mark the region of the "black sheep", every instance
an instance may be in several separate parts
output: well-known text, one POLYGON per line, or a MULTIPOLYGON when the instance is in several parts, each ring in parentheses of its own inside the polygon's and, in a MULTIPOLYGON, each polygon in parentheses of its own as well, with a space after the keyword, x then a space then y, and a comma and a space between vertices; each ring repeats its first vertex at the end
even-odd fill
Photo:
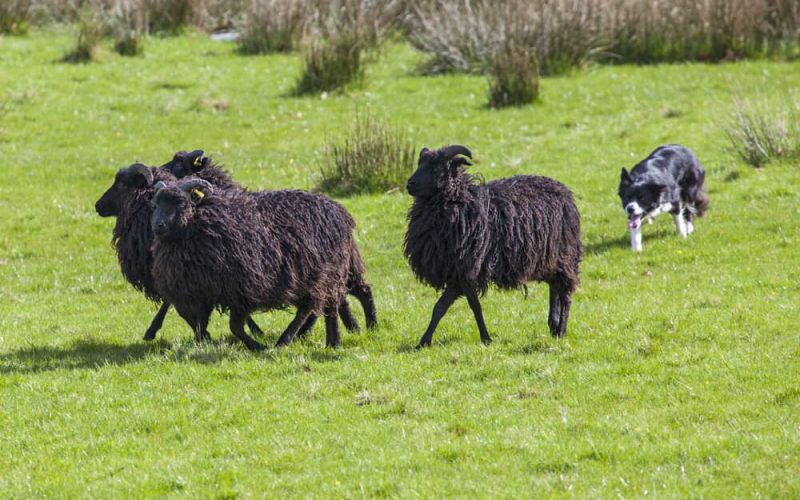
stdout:
POLYGON ((422 148, 418 168, 408 181, 407 190, 415 198, 409 213, 404 253, 417 277, 443 293, 434 308, 431 321, 418 346, 429 346, 438 322, 457 298, 465 295, 476 319, 482 342, 489 344, 491 340, 483 319, 479 299, 492 283, 502 289, 521 288, 530 280, 549 283, 550 305, 548 324, 553 337, 566 334, 571 297, 579 282, 579 265, 583 252, 580 236, 580 218, 571 193, 564 185, 549 178, 537 176, 517 176, 481 184, 463 168, 470 162, 458 155, 472 156, 467 147, 455 145, 433 151, 422 148))
POLYGON ((337 311, 346 293, 351 275, 355 242, 353 238, 354 220, 342 206, 321 195, 299 191, 248 192, 240 190, 216 190, 203 179, 188 178, 170 185, 162 184, 156 195, 152 224, 155 237, 152 249, 154 256, 153 274, 158 292, 170 301, 199 337, 204 336, 211 310, 230 311, 230 330, 252 350, 261 350, 263 346, 248 336, 243 329, 244 320, 250 312, 295 306, 296 316, 278 340, 279 346, 288 344, 314 314, 324 314, 326 319, 326 344, 335 347, 340 343, 337 311))
MULTIPOLYGON (((177 151, 170 161, 160 167, 169 171, 178 179, 191 175, 207 180, 215 187, 223 189, 245 189, 233 181, 228 173, 217 164, 201 150, 177 151)), ((377 327, 377 316, 371 289, 364 279, 365 265, 357 247, 354 246, 351 269, 352 274, 348 283, 348 293, 357 298, 361 304, 365 314, 367 330, 377 327)), ((339 314, 347 330, 358 332, 359 328, 346 299, 339 305, 339 314)), ((317 320, 317 316, 312 314, 295 336, 301 337, 309 332, 317 320)))
MULTIPOLYGON (((162 325, 164 318, 170 307, 169 303, 164 301, 155 288, 151 272, 153 257, 150 249, 153 237, 150 221, 152 214, 151 200, 155 192, 152 185, 158 181, 175 182, 175 178, 168 170, 148 167, 139 162, 118 171, 113 184, 100 198, 95 205, 97 213, 102 217, 116 217, 112 240, 123 275, 137 290, 142 291, 149 300, 162 304, 144 335, 144 340, 152 340, 162 325)), ((260 328, 248 317, 248 325, 252 332, 261 334, 260 328)))

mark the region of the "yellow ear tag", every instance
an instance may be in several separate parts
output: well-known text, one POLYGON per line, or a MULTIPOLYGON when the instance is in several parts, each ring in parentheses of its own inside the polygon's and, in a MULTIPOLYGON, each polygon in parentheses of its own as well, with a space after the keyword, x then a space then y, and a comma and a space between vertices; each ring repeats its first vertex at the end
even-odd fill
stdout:
POLYGON ((205 195, 202 191, 196 188, 192 191, 193 194, 199 198, 199 200, 200 200, 204 199, 205 195))
POLYGON ((202 163, 202 156, 195 158, 193 165, 195 167, 200 167, 202 163))

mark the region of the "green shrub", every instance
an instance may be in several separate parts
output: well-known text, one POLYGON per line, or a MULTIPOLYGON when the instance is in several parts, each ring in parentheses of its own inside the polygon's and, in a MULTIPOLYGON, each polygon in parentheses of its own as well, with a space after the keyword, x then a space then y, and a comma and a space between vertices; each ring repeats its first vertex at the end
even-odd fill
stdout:
POLYGON ((394 189, 402 189, 415 168, 415 146, 404 133, 390 128, 385 122, 365 113, 365 115, 357 115, 346 137, 338 142, 329 142, 326 151, 327 162, 321 170, 322 179, 318 186, 319 190, 336 195, 349 195, 361 193, 382 193, 394 189))
POLYGON ((29 24, 29 18, 31 7, 31 0, 3 0, 0 3, 0 34, 23 35, 28 32, 29 24))
POLYGON ((349 84, 360 81, 363 77, 362 52, 362 45, 355 34, 346 33, 336 35, 332 37, 312 42, 307 48, 304 55, 304 66, 303 71, 295 86, 294 95, 302 95, 341 89, 349 84))
POLYGON ((535 56, 530 49, 509 43, 504 50, 498 50, 494 55, 488 72, 489 88, 489 105, 494 108, 498 108, 510 106, 518 106, 534 102, 538 96, 539 86, 539 75, 535 56))

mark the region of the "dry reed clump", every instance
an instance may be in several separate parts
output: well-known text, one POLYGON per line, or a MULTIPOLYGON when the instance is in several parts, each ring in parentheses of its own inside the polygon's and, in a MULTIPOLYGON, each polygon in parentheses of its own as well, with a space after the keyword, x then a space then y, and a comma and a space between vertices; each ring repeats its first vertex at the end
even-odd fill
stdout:
POLYGON ((543 75, 560 73, 583 62, 594 53, 595 34, 592 24, 597 0, 531 0, 469 0, 463 1, 441 0, 430 0, 409 7, 405 18, 405 24, 409 40, 417 49, 431 54, 431 58, 420 68, 423 73, 432 74, 451 71, 484 72, 491 67, 494 55, 509 43, 520 47, 525 46, 534 51, 543 75))
POLYGON ((365 51, 378 45, 394 27, 393 21, 400 5, 397 1, 363 0, 319 0, 317 10, 307 19, 304 34, 304 63, 303 72, 295 85, 294 94, 300 95, 340 89, 363 78, 363 63, 365 51))
POLYGON ((777 106, 765 99, 745 100, 738 97, 734 97, 735 109, 730 122, 723 127, 730 142, 730 151, 751 166, 758 168, 765 166, 773 160, 788 159, 800 157, 800 102, 795 98, 781 99, 781 105, 777 106))
POLYGON ((294 49, 301 38, 306 23, 311 2, 300 0, 251 0, 247 9, 237 27, 240 34, 239 42, 239 52, 245 54, 258 54, 289 51, 294 49))
POLYGON ((326 162, 321 171, 322 179, 318 186, 319 190, 336 195, 349 195, 361 193, 383 193, 393 189, 402 188, 414 169, 416 149, 413 143, 406 134, 389 126, 386 122, 369 114, 357 114, 346 136, 338 141, 329 141, 325 154, 326 162))
POLYGON ((797 55, 800 42, 800 2, 794 0, 643 0, 429 0, 409 7, 404 21, 409 39, 415 47, 432 55, 422 70, 429 73, 456 71, 482 72, 489 68, 491 58, 497 48, 513 37, 516 44, 524 43, 535 50, 542 74, 560 73, 586 61, 602 58, 620 62, 647 63, 694 60, 718 61, 724 59, 778 55, 788 56, 797 55))

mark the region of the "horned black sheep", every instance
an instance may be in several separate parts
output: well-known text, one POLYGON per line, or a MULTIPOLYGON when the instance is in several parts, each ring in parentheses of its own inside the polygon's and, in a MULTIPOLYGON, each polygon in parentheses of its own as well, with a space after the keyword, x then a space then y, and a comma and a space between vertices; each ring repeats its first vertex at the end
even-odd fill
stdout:
MULTIPOLYGON (((137 163, 118 171, 113 184, 98 200, 95 205, 97 213, 102 217, 117 217, 112 236, 112 240, 123 275, 136 289, 143 292, 147 298, 155 303, 161 303, 159 310, 144 335, 144 340, 152 340, 162 325, 164 318, 170 307, 169 303, 164 301, 155 288, 151 272, 153 258, 150 249, 153 237, 150 221, 153 209, 150 203, 154 194, 153 183, 159 181, 173 182, 175 178, 168 170, 150 167, 137 163)), ((255 323, 248 317, 248 327, 255 333, 262 333, 255 323)))
MULTIPOLYGON (((217 164, 201 150, 192 151, 178 151, 169 162, 163 164, 161 168, 170 171, 178 180, 191 175, 207 180, 216 188, 225 189, 245 189, 232 180, 229 174, 217 164)), ((355 245, 354 252, 351 258, 351 274, 348 284, 348 293, 358 299, 364 311, 367 329, 374 329, 377 325, 377 317, 374 301, 370 287, 364 279, 365 267, 363 259, 355 245)), ((347 330, 358 332, 359 328, 346 299, 339 305, 339 314, 347 330)), ((298 332, 296 337, 302 337, 310 331, 317 319, 316 315, 312 314, 298 332)))
POLYGON ((429 346, 438 322, 457 298, 465 295, 477 322, 482 342, 489 344, 491 340, 484 321, 479 300, 491 283, 502 289, 521 288, 530 280, 549 283, 550 301, 548 324, 553 336, 565 336, 572 295, 579 283, 579 265, 583 252, 580 236, 580 219, 571 192, 562 184, 546 177, 521 175, 482 184, 464 170, 468 160, 461 156, 472 157, 470 150, 463 146, 453 145, 434 151, 422 148, 417 169, 407 183, 407 191, 415 198, 408 215, 408 227, 404 244, 404 253, 413 271, 421 281, 444 292, 434 307, 431 321, 418 346, 429 346))
POLYGON ((326 345, 334 347, 340 344, 337 309, 348 289, 355 243, 353 239, 354 219, 343 207, 322 195, 292 190, 257 192, 237 190, 216 190, 206 180, 189 178, 172 184, 161 184, 155 198, 155 210, 152 217, 154 266, 153 271, 157 290, 173 305, 199 336, 203 336, 212 310, 229 311, 231 331, 251 350, 261 350, 263 346, 248 336, 243 329, 244 320, 250 312, 294 306, 298 308, 295 317, 279 339, 278 346, 287 345, 313 314, 326 316, 326 345))

